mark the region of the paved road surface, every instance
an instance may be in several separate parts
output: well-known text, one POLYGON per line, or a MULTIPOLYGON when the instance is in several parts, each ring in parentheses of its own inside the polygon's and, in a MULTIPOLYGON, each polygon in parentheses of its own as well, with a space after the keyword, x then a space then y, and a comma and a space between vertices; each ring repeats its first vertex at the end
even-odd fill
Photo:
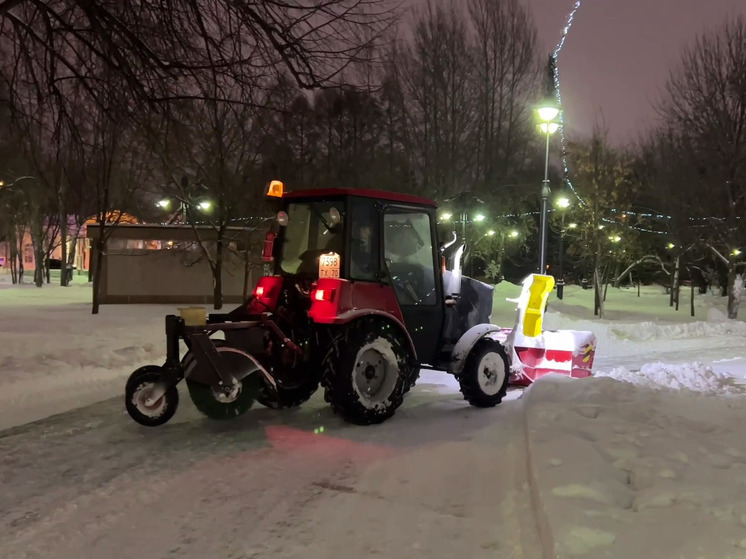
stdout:
POLYGON ((491 410, 470 409, 452 388, 435 387, 427 382, 415 388, 395 417, 383 425, 365 428, 345 425, 327 409, 318 393, 303 409, 283 413, 260 408, 230 423, 217 423, 201 418, 182 391, 182 406, 168 425, 150 430, 135 424, 125 415, 120 397, 0 433, 0 555, 4 558, 85 559, 112 558, 295 558, 366 557, 450 559, 455 557, 533 559, 541 556, 527 479, 521 401, 514 398, 491 410))

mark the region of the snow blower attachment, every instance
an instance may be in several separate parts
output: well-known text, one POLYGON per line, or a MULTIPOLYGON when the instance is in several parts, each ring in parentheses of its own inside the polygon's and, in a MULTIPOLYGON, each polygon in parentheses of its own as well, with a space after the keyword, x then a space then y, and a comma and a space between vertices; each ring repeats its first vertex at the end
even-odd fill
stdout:
POLYGON ((438 246, 436 204, 430 200, 409 195, 373 190, 327 189, 287 192, 280 181, 271 181, 267 198, 277 205, 277 218, 264 240, 262 258, 274 273, 260 278, 249 300, 229 313, 208 314, 200 307, 179 308, 180 314, 165 316, 167 358, 162 366, 150 365, 134 371, 125 385, 125 407, 134 421, 147 426, 163 425, 175 414, 179 399, 178 384, 184 379, 190 397, 199 411, 211 419, 230 419, 244 414, 256 402, 274 409, 303 405, 322 385, 326 402, 347 421, 363 425, 379 423, 391 417, 417 379, 421 366, 454 374, 466 401, 477 407, 493 407, 503 400, 510 380, 525 384, 550 371, 580 377, 590 374, 596 338, 590 332, 542 331, 543 312, 554 279, 534 274, 525 280, 513 330, 490 324, 494 287, 462 275, 463 238, 438 246))
POLYGON ((507 334, 502 342, 511 352, 513 384, 526 386, 547 373, 565 374, 577 378, 583 378, 591 375, 596 343, 596 336, 590 331, 560 330, 543 330, 543 320, 549 294, 554 286, 554 277, 545 275, 533 274, 524 279, 522 293, 518 299, 510 301, 517 302, 516 321, 514 329, 503 331, 507 334))

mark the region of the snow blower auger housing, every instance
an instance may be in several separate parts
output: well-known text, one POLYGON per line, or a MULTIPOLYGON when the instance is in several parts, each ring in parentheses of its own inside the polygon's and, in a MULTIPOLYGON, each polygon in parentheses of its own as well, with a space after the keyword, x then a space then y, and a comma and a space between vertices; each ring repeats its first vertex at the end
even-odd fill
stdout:
MULTIPOLYGON (((200 412, 213 419, 229 419, 245 413, 255 401, 274 409, 303 405, 322 385, 326 402, 347 421, 362 425, 380 423, 393 415, 418 377, 421 366, 449 372, 457 378, 465 400, 477 407, 493 407, 503 400, 513 373, 513 381, 531 380, 550 370, 580 376, 574 367, 556 366, 554 349, 546 350, 543 368, 527 375, 529 358, 551 342, 540 329, 550 276, 528 277, 513 330, 490 324, 494 287, 462 275, 463 238, 438 245, 436 202, 415 196, 375 190, 325 189, 286 192, 281 181, 271 181, 266 195, 277 205, 276 217, 264 240, 263 257, 273 274, 261 277, 248 301, 226 314, 209 314, 203 309, 181 309, 181 315, 166 315, 167 358, 162 366, 149 365, 136 370, 126 382, 125 407, 135 422, 150 426, 165 424, 178 408, 178 383, 185 379, 190 397, 200 412), (179 354, 182 343, 187 347, 183 356, 179 354)), ((585 334, 554 340, 588 341, 578 362, 590 373, 596 338, 585 334)), ((579 351, 576 343, 561 349, 573 355, 579 351)))

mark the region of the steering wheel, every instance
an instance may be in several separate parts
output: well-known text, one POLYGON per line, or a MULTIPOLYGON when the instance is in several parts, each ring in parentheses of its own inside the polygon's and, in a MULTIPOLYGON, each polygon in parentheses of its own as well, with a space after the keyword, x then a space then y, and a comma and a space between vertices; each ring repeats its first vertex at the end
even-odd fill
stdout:
MULTIPOLYGON (((396 284, 396 290, 397 294, 408 299, 408 301, 403 301, 403 303, 418 304, 420 303, 420 298, 409 277, 405 278, 397 275, 396 276, 392 276, 392 278, 396 284)), ((407 274, 407 276, 411 276, 411 274, 407 274)))

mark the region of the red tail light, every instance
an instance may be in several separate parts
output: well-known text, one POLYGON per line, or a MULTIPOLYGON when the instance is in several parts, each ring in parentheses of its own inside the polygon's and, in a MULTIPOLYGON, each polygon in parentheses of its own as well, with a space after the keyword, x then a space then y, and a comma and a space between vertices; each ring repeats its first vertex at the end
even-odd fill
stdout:
POLYGON ((274 311, 282 289, 283 279, 279 276, 264 276, 259 279, 258 283, 253 292, 254 296, 249 305, 248 310, 252 313, 262 313, 270 311, 274 311))
POLYGON ((342 300, 345 300, 345 281, 335 278, 320 278, 317 283, 316 287, 310 292, 311 303, 311 307, 309 311, 309 316, 315 321, 323 323, 329 323, 337 317, 342 300))
POLYGON ((330 302, 334 300, 335 289, 317 289, 312 291, 312 299, 315 301, 323 301, 330 302))

